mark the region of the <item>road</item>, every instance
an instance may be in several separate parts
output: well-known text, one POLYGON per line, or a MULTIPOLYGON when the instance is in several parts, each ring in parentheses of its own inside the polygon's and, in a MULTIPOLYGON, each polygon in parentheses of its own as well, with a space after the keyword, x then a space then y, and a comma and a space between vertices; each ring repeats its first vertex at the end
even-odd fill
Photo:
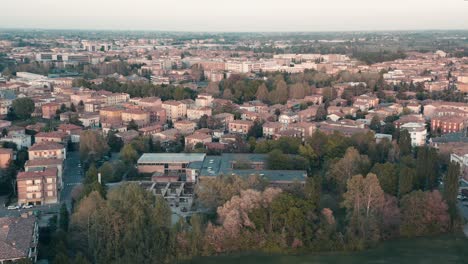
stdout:
POLYGON ((79 184, 83 182, 83 174, 82 169, 80 164, 79 151, 67 152, 67 158, 64 163, 63 182, 63 186, 60 198, 61 202, 65 202, 70 211, 71 208, 71 194, 74 187, 79 184))

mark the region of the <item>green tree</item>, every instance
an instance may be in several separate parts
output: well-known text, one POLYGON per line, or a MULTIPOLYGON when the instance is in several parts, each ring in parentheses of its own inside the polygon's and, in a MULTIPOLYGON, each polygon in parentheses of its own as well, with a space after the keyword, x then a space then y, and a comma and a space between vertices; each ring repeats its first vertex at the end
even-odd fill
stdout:
POLYGON ((380 186, 378 178, 375 174, 370 173, 365 178, 361 175, 356 175, 349 179, 347 183, 347 190, 343 195, 343 205, 346 209, 349 223, 347 232, 348 238, 358 248, 369 242, 377 242, 380 238, 380 229, 379 214, 381 211, 385 202, 384 193, 380 186))
POLYGON ((99 168, 99 172, 101 175, 102 182, 105 183, 113 182, 119 179, 115 179, 114 174, 114 167, 112 163, 108 161, 107 161, 99 168))
POLYGON ((80 160, 85 161, 94 162, 99 160, 110 150, 105 140, 102 135, 95 131, 89 130, 84 130, 80 135, 80 147, 79 151, 80 153, 80 160))
POLYGON ((138 125, 133 119, 128 123, 127 128, 127 130, 134 130, 138 131, 138 125))
POLYGON ((259 100, 263 102, 268 102, 269 96, 269 92, 267 87, 263 82, 258 88, 256 93, 256 97, 258 101, 259 100))
POLYGON ((60 209, 59 228, 64 231, 66 232, 68 231, 69 223, 69 215, 67 207, 65 203, 63 203, 60 209))
POLYGON ((371 171, 373 173, 377 175, 381 186, 385 193, 389 194, 393 196, 397 196, 398 195, 399 183, 399 177, 397 167, 395 164, 389 163, 388 162, 383 164, 379 163, 375 164, 371 171))
POLYGON ((19 98, 14 100, 12 104, 12 109, 15 116, 22 120, 30 118, 35 109, 35 105, 33 100, 31 98, 25 97, 23 98, 19 98))
POLYGON ((131 144, 126 144, 122 149, 120 153, 120 156, 123 161, 128 164, 133 164, 136 162, 138 158, 138 154, 131 144))
POLYGON ((398 140, 398 145, 400 150, 400 154, 401 156, 405 156, 411 154, 412 147, 411 142, 411 138, 409 132, 406 130, 404 130, 400 132, 400 136, 398 140))
POLYGON ((376 115, 372 117, 369 127, 370 129, 378 133, 380 132, 381 125, 380 122, 380 118, 376 115))

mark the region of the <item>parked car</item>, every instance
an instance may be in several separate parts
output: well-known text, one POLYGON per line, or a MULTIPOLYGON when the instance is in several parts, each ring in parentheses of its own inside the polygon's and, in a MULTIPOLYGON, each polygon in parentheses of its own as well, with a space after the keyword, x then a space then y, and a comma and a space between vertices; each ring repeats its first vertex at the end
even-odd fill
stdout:
POLYGON ((33 205, 24 204, 23 206, 22 204, 22 208, 24 209, 28 209, 33 208, 33 205))
POLYGON ((20 206, 16 205, 11 205, 6 208, 9 210, 15 210, 20 208, 20 206))

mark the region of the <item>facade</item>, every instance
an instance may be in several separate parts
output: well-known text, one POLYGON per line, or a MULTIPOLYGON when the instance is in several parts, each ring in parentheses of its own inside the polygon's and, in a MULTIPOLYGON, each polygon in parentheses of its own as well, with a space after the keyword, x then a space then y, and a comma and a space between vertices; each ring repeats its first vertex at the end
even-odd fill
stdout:
POLYGON ((18 149, 31 147, 31 137, 30 135, 22 134, 12 134, 14 135, 9 135, 2 138, 0 138, 0 142, 11 142, 16 144, 18 149))
POLYGON ((431 123, 431 130, 434 131, 439 132, 443 134, 449 133, 453 133, 461 131, 465 129, 466 127, 466 118, 457 116, 447 116, 449 117, 443 116, 445 117, 436 117, 432 118, 431 123))
POLYGON ((196 144, 201 143, 204 145, 207 143, 212 142, 212 138, 211 135, 206 134, 202 133, 194 133, 194 134, 186 136, 185 139, 185 146, 188 148, 193 148, 196 144))
POLYGON ((103 123, 118 123, 122 122, 122 109, 121 109, 114 107, 106 107, 108 108, 103 108, 99 110, 100 122, 103 123))
POLYGON ((421 146, 425 145, 427 136, 427 130, 425 126, 425 123, 406 123, 399 128, 402 130, 407 130, 409 133, 411 137, 411 142, 412 146, 421 146))
POLYGON ((140 127, 147 126, 150 122, 150 113, 142 110, 134 109, 131 109, 123 111, 121 116, 124 124, 127 124, 133 120, 140 127))
POLYGON ((166 112, 166 116, 167 120, 169 120, 176 121, 176 120, 185 118, 185 117, 187 113, 187 108, 186 104, 177 101, 169 100, 171 101, 166 101, 162 103, 162 107, 164 108, 166 112))
POLYGON ((229 122, 228 127, 229 134, 230 133, 247 135, 250 130, 254 124, 254 122, 253 121, 241 120, 236 120, 229 122))
POLYGON ((17 179, 18 199, 18 204, 29 204, 40 205, 58 203, 57 172, 57 168, 46 168, 46 169, 34 171, 22 172, 18 173, 17 179))
POLYGON ((182 135, 187 135, 191 134, 195 131, 196 125, 196 123, 192 121, 186 120, 182 120, 174 123, 174 128, 178 130, 182 135))
POLYGON ((47 159, 51 158, 58 159, 66 159, 66 151, 64 146, 58 143, 52 142, 43 142, 41 143, 35 143, 28 151, 30 160, 39 159, 47 159))
POLYGON ((212 109, 209 107, 200 107, 198 108, 187 109, 187 119, 192 120, 197 120, 201 118, 203 115, 210 116, 212 115, 212 109))
POLYGON ((62 159, 37 159, 33 160, 27 160, 24 167, 26 172, 37 171, 46 170, 44 169, 52 168, 56 168, 57 170, 57 188, 60 189, 63 187, 63 180, 64 160, 62 159))
POLYGON ((46 119, 52 119, 55 117, 57 110, 59 110, 61 105, 57 103, 47 103, 42 105, 42 117, 46 119))
POLYGON ((55 131, 51 131, 53 132, 41 132, 35 135, 35 141, 36 143, 49 142, 54 142, 58 143, 65 144, 68 142, 69 135, 67 133, 63 132, 55 131))

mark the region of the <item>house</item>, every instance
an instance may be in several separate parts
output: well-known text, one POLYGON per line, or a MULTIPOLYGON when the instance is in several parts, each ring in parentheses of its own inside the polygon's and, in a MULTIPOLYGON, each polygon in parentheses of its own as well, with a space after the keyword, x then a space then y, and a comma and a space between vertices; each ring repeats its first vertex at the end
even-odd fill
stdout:
POLYGON ((247 134, 250 130, 253 127, 254 123, 253 121, 241 120, 236 120, 229 122, 228 127, 229 134, 230 133, 247 135, 247 134))
POLYGON ((182 135, 187 135, 192 134, 195 130, 196 126, 197 126, 195 122, 187 120, 180 120, 182 121, 178 121, 174 122, 174 128, 178 130, 182 135))
POLYGON ((18 204, 27 204, 40 205, 58 203, 57 172, 57 168, 47 168, 42 170, 32 171, 19 172, 17 178, 18 200, 18 204))
POLYGON ((156 172, 166 175, 178 175, 185 174, 189 163, 199 161, 197 162, 202 162, 207 154, 201 153, 145 153, 138 159, 137 164, 139 173, 147 173, 152 174, 156 172))
POLYGON ((30 147, 28 151, 29 157, 30 160, 39 159, 49 158, 62 159, 66 159, 66 151, 64 146, 58 143, 52 142, 43 142, 41 143, 36 143, 31 147, 30 147))
POLYGON ((187 109, 187 119, 192 120, 197 120, 201 118, 203 115, 210 116, 212 115, 212 109, 209 107, 198 107, 200 108, 187 109))
POLYGON ((0 142, 8 142, 15 143, 18 149, 31 147, 31 137, 30 135, 22 134, 12 134, 14 135, 9 135, 2 138, 0 138, 0 142))
POLYGON ((41 132, 35 135, 35 141, 36 143, 49 142, 54 142, 63 144, 67 144, 68 142, 69 136, 67 133, 58 131, 53 131, 51 132, 41 132))
POLYGON ((194 148, 196 144, 201 143, 204 145, 207 143, 212 142, 212 138, 211 135, 202 133, 194 133, 194 134, 186 136, 185 139, 185 146, 189 148, 194 148))
POLYGON ((59 103, 55 103, 51 102, 52 103, 48 103, 44 104, 41 106, 42 110, 42 117, 46 119, 51 119, 55 118, 57 111, 58 110, 59 110, 61 106, 59 103))
POLYGON ((226 128, 228 127, 229 122, 235 121, 234 120, 234 115, 230 113, 219 113, 221 114, 214 115, 213 118, 217 120, 226 128))
POLYGON ((213 96, 209 94, 203 93, 201 94, 199 94, 195 100, 195 105, 199 107, 211 107, 213 102, 213 96))
POLYGON ((37 249, 39 236, 39 229, 36 217, 30 211, 29 213, 25 213, 18 217, 0 217, 0 224, 1 227, 0 232, 0 263, 15 263, 24 260, 28 260, 32 263, 36 262, 38 253, 37 249))
POLYGON ((116 133, 116 136, 122 139, 122 141, 124 144, 128 144, 135 138, 139 136, 139 132, 138 132, 134 130, 127 130, 129 131, 125 131, 116 133))
POLYGON ((323 96, 321 95, 308 95, 310 96, 305 96, 303 100, 307 103, 311 103, 319 105, 323 103, 323 96))
POLYGON ((175 129, 169 129, 153 134, 154 141, 155 140, 159 140, 157 141, 164 142, 175 141, 180 134, 179 130, 175 129))
POLYGON ((426 144, 427 133, 427 129, 426 128, 425 123, 406 123, 400 127, 400 130, 407 130, 409 133, 411 138, 411 142, 412 146, 422 146, 426 144))
POLYGON ((278 122, 267 122, 262 125, 263 132, 263 136, 267 138, 272 137, 276 134, 282 130, 282 124, 278 122))
POLYGON ((8 167, 10 163, 13 159, 13 150, 8 148, 0 148, 0 168, 4 169, 8 167))
POLYGON ((154 125, 153 125, 140 128, 137 130, 139 131, 141 135, 148 136, 153 135, 157 133, 162 131, 163 129, 162 125, 158 124, 154 125))
POLYGON ((358 108, 362 111, 366 111, 372 108, 374 108, 379 104, 379 100, 377 97, 370 95, 365 94, 360 96, 355 97, 354 101, 353 106, 358 108))
POLYGON ((83 114, 78 120, 81 122, 84 127, 88 128, 94 128, 99 126, 100 122, 100 115, 98 114, 83 114))
POLYGON ((297 113, 299 122, 307 122, 312 121, 315 119, 319 107, 317 106, 311 106, 306 109, 301 111, 300 111, 297 113))
POLYGON ((287 127, 288 125, 293 123, 298 122, 299 118, 299 117, 296 113, 290 112, 286 114, 281 114, 278 119, 278 121, 284 126, 282 127, 287 127))

